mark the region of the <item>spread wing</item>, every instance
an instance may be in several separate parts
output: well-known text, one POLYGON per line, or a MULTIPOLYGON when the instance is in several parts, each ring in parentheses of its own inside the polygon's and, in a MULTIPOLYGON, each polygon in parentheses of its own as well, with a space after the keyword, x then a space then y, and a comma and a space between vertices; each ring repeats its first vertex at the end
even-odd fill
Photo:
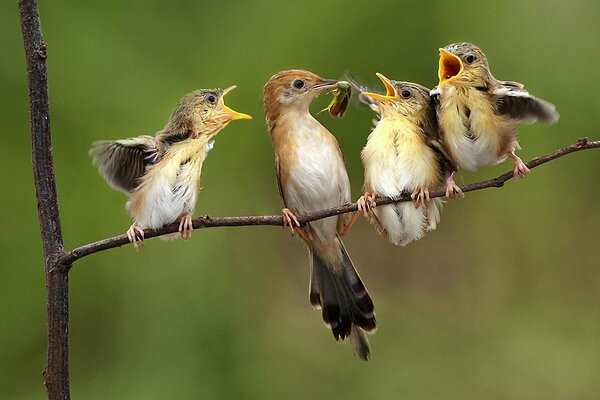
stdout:
POLYGON ((545 123, 551 124, 557 122, 559 118, 559 114, 557 113, 554 105, 544 100, 536 98, 527 92, 522 84, 515 82, 506 81, 500 82, 501 86, 492 92, 496 97, 497 113, 503 115, 507 115, 517 120, 531 123, 539 120, 545 123))
POLYGON ((148 166, 154 164, 158 159, 158 151, 157 142, 153 136, 140 136, 138 137, 114 141, 103 141, 95 142, 89 154, 93 157, 93 162, 98 168, 100 173, 113 188, 120 190, 128 194, 132 192, 137 186, 141 177, 143 176, 148 166))

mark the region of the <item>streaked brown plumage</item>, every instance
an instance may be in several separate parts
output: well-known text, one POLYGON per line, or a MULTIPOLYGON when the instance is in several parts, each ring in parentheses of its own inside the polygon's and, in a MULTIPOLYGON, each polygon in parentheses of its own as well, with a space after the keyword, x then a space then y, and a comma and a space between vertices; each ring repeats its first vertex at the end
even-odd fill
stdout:
POLYGON ((214 144, 209 140, 234 119, 250 119, 249 115, 236 112, 225 106, 222 98, 236 86, 226 89, 200 89, 185 95, 177 105, 164 128, 153 136, 142 136, 121 140, 96 142, 90 152, 94 163, 111 186, 126 193, 129 197, 126 208, 135 221, 126 234, 137 249, 137 241, 143 242, 143 229, 156 229, 180 219, 179 231, 184 239, 189 238, 192 228, 191 218, 196 204, 201 168, 207 153, 214 144))
POLYGON ((265 84, 264 95, 266 119, 276 158, 278 186, 286 208, 282 211, 284 219, 303 239, 309 251, 311 267, 310 303, 322 309, 323 320, 331 327, 335 339, 350 339, 355 354, 363 360, 368 359, 370 352, 368 341, 364 332, 374 330, 376 325, 373 302, 353 265, 341 240, 339 234, 350 218, 347 214, 312 222, 301 229, 294 214, 302 214, 341 205, 350 201, 350 186, 342 153, 335 137, 310 114, 309 107, 313 99, 323 91, 336 89, 338 80, 325 80, 309 71, 291 70, 277 73, 265 84))
POLYGON ((546 123, 554 123, 560 118, 553 105, 530 95, 520 83, 497 80, 491 73, 486 56, 477 46, 467 42, 448 45, 440 50, 440 56, 438 72, 439 85, 431 92, 438 105, 439 123, 446 148, 459 167, 472 171, 501 162, 508 156, 514 160, 514 178, 528 174, 529 170, 519 157, 513 152, 520 148, 517 141, 517 122, 534 122, 538 119, 546 123))

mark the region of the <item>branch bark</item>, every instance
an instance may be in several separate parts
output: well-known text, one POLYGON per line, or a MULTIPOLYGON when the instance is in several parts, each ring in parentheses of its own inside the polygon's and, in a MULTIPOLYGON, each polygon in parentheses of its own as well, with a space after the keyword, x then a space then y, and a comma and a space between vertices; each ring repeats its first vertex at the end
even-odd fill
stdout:
POLYGON ((47 47, 42 35, 37 0, 19 0, 19 8, 27 68, 32 146, 32 163, 38 208, 38 212, 45 264, 48 323, 47 328, 48 348, 46 365, 43 374, 48 397, 53 400, 70 398, 68 360, 69 345, 68 334, 68 272, 70 266, 63 263, 65 256, 56 191, 53 162, 50 125, 46 57, 47 59, 47 47))
MULTIPOLYGON (((283 222, 281 215, 267 216, 215 217, 206 215, 193 220, 194 229, 218 227, 245 226, 255 226, 259 225, 274 226, 282 226, 283 222)), ((109 249, 122 246, 129 243, 127 236, 123 234, 78 247, 65 254, 63 262, 70 265, 75 261, 92 254, 109 249)), ((600 148, 600 141, 590 141, 586 138, 580 138, 577 142, 551 153, 536 158, 527 163, 528 168, 532 169, 538 166, 571 153, 592 148, 600 148)), ((349 212, 357 211, 357 203, 351 203, 337 207, 307 214, 298 217, 299 222, 303 225, 309 222, 349 212)), ((498 188, 513 177, 513 172, 511 171, 492 179, 462 186, 463 193, 494 187, 498 188)), ((178 232, 178 223, 174 223, 155 230, 145 230, 145 237, 150 238, 178 232)), ((398 198, 382 198, 377 201, 377 205, 382 205, 400 202, 411 201, 410 194, 405 193, 398 198)), ((445 193, 444 189, 432 192, 429 197, 443 197, 445 193)))

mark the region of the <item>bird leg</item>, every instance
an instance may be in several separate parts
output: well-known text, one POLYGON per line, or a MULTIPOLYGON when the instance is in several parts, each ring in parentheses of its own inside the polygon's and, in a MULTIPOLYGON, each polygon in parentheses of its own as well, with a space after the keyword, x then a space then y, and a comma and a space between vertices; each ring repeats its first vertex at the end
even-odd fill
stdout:
POLYGON ((351 219, 341 230, 340 235, 343 236, 348 232, 360 216, 361 212, 363 213, 365 217, 368 217, 371 207, 371 203, 375 204, 373 200, 374 198, 370 192, 366 192, 365 195, 361 196, 357 201, 358 211, 353 215, 351 219))
POLYGON ((376 207, 376 199, 380 197, 377 193, 367 191, 367 192, 357 200, 358 210, 359 214, 362 210, 364 216, 368 218, 370 211, 372 214, 372 209, 376 207))
POLYGON ((425 203, 429 201, 430 201, 430 196, 428 188, 416 188, 411 195, 411 199, 416 202, 415 203, 415 207, 418 208, 422 207, 425 208, 425 203))
POLYGON ((362 212, 365 217, 369 217, 369 215, 376 224, 376 228, 379 234, 384 237, 387 237, 387 232, 386 230, 377 216, 372 210, 377 206, 376 201, 380 196, 380 195, 374 192, 368 192, 368 191, 357 200, 358 211, 355 214, 351 220, 343 229, 341 235, 344 235, 351 227, 356 221, 362 212))
POLYGON ((513 174, 514 179, 523 178, 529 174, 530 170, 522 160, 514 153, 514 149, 506 153, 508 157, 512 159, 514 163, 514 167, 513 174))
POLYGON ((138 243, 143 246, 144 242, 144 231, 134 222, 131 226, 127 231, 126 233, 129 240, 133 245, 137 252, 139 250, 138 245, 138 243))
POLYGON ((184 213, 181 217, 179 226, 178 230, 181 234, 181 235, 184 241, 190 238, 193 230, 192 217, 193 216, 189 213, 184 213))
POLYGON ((449 176, 445 179, 446 189, 445 196, 448 198, 452 198, 455 196, 460 196, 464 198, 465 196, 463 192, 460 187, 456 184, 453 178, 455 171, 452 171, 449 176))
POLYGON ((287 208, 283 208, 282 210, 283 228, 289 227, 292 235, 296 232, 298 233, 299 237, 307 243, 311 243, 313 239, 311 235, 303 229, 301 227, 300 223, 294 213, 293 213, 287 208))

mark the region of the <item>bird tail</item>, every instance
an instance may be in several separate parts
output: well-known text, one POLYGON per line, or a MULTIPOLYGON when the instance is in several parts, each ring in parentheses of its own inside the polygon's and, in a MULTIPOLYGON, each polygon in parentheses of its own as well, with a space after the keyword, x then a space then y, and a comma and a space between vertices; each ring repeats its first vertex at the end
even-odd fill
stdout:
POLYGON ((322 310, 322 317, 325 323, 331 327, 333 335, 336 340, 349 338, 355 355, 364 361, 368 360, 370 353, 370 347, 364 331, 375 331, 376 325, 374 310, 374 305, 343 244, 340 239, 336 238, 341 258, 340 265, 332 266, 319 256, 318 252, 311 249, 311 270, 310 301, 312 305, 322 310))

